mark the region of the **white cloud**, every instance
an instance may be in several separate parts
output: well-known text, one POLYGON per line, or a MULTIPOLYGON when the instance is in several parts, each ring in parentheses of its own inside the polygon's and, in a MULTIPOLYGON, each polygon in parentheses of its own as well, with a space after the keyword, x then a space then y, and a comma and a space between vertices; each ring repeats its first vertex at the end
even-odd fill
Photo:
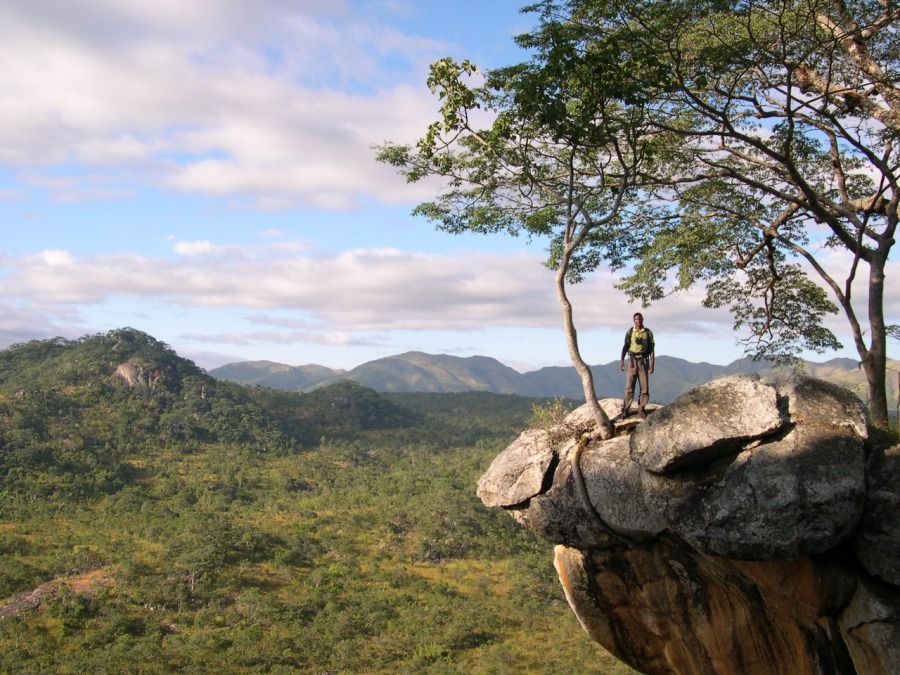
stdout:
POLYGON ((313 331, 289 330, 281 331, 253 331, 210 334, 185 334, 180 337, 186 340, 191 340, 199 343, 232 345, 271 344, 289 345, 304 344, 313 344, 342 347, 359 346, 369 346, 382 343, 368 338, 363 339, 347 333, 321 333, 313 331))
POLYGON ((67 251, 61 250, 44 250, 38 256, 39 260, 46 265, 51 268, 72 266, 75 262, 75 257, 67 251))
POLYGON ((285 309, 313 316, 317 330, 332 333, 389 329, 479 329, 486 324, 540 326, 557 321, 550 274, 533 255, 499 256, 477 253, 454 256, 411 253, 393 249, 357 249, 330 256, 298 255, 296 247, 279 243, 257 249, 239 249, 206 241, 178 242, 172 248, 182 256, 174 261, 130 253, 79 257, 67 251, 50 250, 7 262, 5 285, 7 297, 27 298, 43 307, 101 304, 115 297, 142 300, 161 300, 183 307, 210 307, 230 309, 285 309))
POLYGON ((172 246, 173 251, 179 255, 188 256, 194 256, 220 253, 224 251, 227 247, 218 246, 207 240, 201 241, 190 241, 192 242, 181 241, 175 242, 172 246))
POLYGON ((0 300, 0 345, 6 346, 37 339, 45 339, 58 336, 72 337, 84 334, 88 330, 80 319, 75 308, 60 308, 52 313, 42 311, 26 301, 18 302, 0 300))
MULTIPOLYGON (((380 59, 393 54, 422 83, 425 64, 442 53, 439 43, 406 37, 387 27, 354 20, 345 3, 305 2, 218 3, 208 0, 186 3, 103 2, 53 3, 38 1, 3 4, 0 17, 0 162, 42 174, 46 169, 75 162, 109 174, 109 181, 125 180, 203 194, 240 196, 267 209, 307 206, 342 210, 356 205, 360 195, 381 198, 402 190, 406 200, 416 197, 392 171, 375 163, 370 145, 388 139, 404 140, 423 130, 435 107, 425 86, 410 88, 401 71, 385 71, 380 59)), ((127 197, 130 193, 110 188, 106 195, 94 189, 89 197, 127 197)), ((72 200, 80 192, 71 186, 55 196, 72 200)))
MULTIPOLYGON (((304 243, 281 240, 255 248, 216 244, 207 240, 171 242, 178 259, 167 259, 129 253, 79 257, 66 250, 52 249, 5 261, 5 296, 43 308, 100 305, 118 297, 137 303, 165 303, 186 309, 203 307, 234 311, 250 310, 290 312, 291 318, 269 318, 264 321, 285 329, 283 335, 314 335, 333 344, 350 335, 383 330, 427 331, 432 330, 471 331, 492 327, 559 328, 562 316, 554 294, 553 272, 544 268, 538 255, 465 252, 451 255, 416 253, 387 248, 349 250, 333 255, 310 255, 304 243)), ((667 333, 717 338, 731 333, 731 316, 724 310, 703 310, 701 288, 671 297, 643 311, 649 324, 667 333)), ((619 329, 640 306, 628 304, 623 294, 613 289, 619 275, 601 271, 568 290, 574 305, 576 323, 580 330, 619 329)), ((900 291, 890 288, 885 303, 889 321, 897 323, 900 291)), ((846 334, 842 317, 834 321, 834 330, 846 334)), ((269 331, 270 340, 282 339, 269 331)))

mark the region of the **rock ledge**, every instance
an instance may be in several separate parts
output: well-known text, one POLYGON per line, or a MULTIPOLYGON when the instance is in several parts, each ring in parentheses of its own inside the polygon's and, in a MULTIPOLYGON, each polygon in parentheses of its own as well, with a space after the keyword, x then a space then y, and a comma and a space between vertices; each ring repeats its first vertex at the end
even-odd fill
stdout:
MULTIPOLYGON (((555 545, 557 570, 572 609, 589 635, 630 666, 645 673, 741 672, 746 673, 900 673, 900 447, 883 447, 868 436, 866 409, 849 390, 789 372, 765 378, 749 375, 725 377, 695 388, 635 426, 633 433, 579 447, 578 437, 559 444, 559 430, 527 431, 496 458, 479 482, 478 495, 486 505, 503 507, 519 522, 555 545)), ((572 413, 566 426, 590 435, 590 416, 586 405, 572 413)), ((622 403, 611 399, 599 402, 611 417, 622 403)))

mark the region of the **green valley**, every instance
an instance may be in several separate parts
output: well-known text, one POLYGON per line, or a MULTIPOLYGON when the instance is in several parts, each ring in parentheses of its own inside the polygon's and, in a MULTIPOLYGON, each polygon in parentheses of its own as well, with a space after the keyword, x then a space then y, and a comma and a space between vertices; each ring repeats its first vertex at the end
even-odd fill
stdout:
POLYGON ((352 382, 340 382, 303 394, 217 381, 145 333, 124 329, 71 341, 59 339, 16 345, 0 353, 0 673, 326 673, 553 673, 575 668, 584 673, 631 673, 588 638, 567 606, 553 568, 551 548, 499 511, 486 509, 474 495, 475 482, 494 456, 527 425, 541 399, 478 392, 438 394, 380 394, 352 382))

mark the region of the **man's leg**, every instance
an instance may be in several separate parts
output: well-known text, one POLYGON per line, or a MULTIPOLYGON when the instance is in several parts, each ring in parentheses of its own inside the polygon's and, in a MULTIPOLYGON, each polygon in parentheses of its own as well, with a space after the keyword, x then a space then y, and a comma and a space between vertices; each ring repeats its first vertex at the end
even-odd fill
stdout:
POLYGON ((639 404, 639 416, 644 418, 645 414, 644 409, 649 401, 649 382, 648 363, 646 359, 641 359, 640 364, 637 371, 637 375, 639 380, 640 391, 639 404))
POLYGON ((626 387, 624 397, 623 408, 622 413, 624 417, 628 415, 633 399, 635 385, 637 378, 637 372, 635 366, 635 360, 631 358, 628 358, 626 373, 626 387))

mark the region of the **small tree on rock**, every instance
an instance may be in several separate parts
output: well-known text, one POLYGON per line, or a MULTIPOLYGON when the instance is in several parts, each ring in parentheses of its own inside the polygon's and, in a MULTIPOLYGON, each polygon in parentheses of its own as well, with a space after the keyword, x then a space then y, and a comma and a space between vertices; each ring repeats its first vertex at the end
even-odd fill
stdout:
POLYGON ((652 161, 655 147, 666 135, 648 129, 639 106, 622 107, 598 84, 604 72, 591 63, 572 69, 563 55, 488 72, 480 87, 468 84, 477 76, 474 64, 444 59, 432 64, 428 84, 441 101, 440 117, 414 146, 388 143, 378 147, 378 160, 395 166, 412 182, 431 176, 443 177, 446 188, 435 201, 419 205, 413 212, 435 222, 438 228, 449 232, 503 233, 549 238, 548 266, 554 269, 557 296, 563 311, 565 331, 572 361, 582 380, 585 398, 597 419, 599 437, 608 439, 613 433, 612 423, 597 403, 591 371, 580 355, 572 305, 566 293, 567 283, 576 282, 603 263, 616 270, 634 255, 643 242, 631 226, 638 189, 644 166, 652 161), (485 120, 483 128, 475 120, 485 120))

